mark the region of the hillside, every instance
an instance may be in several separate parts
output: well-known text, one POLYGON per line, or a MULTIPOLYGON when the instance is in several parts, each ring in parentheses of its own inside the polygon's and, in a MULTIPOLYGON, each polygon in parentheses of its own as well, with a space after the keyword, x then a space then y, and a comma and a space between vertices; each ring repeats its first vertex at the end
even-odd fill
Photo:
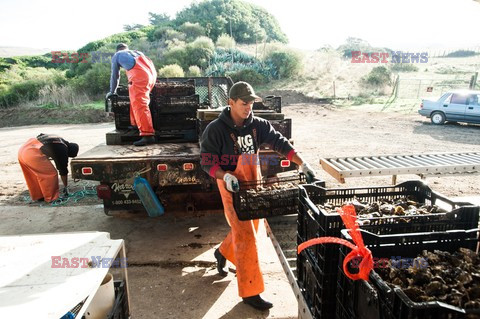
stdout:
POLYGON ((27 56, 42 55, 46 53, 48 53, 52 50, 45 48, 41 49, 37 48, 14 47, 4 46, 0 46, 0 57, 6 57, 23 56, 27 56))

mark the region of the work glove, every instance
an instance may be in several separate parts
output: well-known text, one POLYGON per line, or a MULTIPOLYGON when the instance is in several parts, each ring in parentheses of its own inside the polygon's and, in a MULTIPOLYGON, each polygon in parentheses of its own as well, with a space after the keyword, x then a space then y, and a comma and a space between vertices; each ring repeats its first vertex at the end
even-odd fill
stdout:
POLYGON ((302 173, 303 173, 306 175, 307 183, 312 183, 314 179, 316 174, 312 167, 306 162, 303 162, 300 167, 302 173))
POLYGON ((223 178, 223 179, 226 183, 227 190, 231 192, 238 192, 239 190, 239 183, 237 178, 233 175, 229 173, 226 173, 223 178))
POLYGON ((107 100, 114 96, 118 96, 117 95, 116 93, 108 92, 105 97, 105 100, 107 100))

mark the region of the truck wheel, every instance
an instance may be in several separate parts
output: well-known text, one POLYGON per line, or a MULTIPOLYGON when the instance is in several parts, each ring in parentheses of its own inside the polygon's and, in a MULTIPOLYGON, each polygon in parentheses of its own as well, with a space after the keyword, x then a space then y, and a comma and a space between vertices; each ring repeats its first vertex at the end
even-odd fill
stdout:
POLYGON ((441 125, 445 123, 445 117, 444 113, 440 112, 436 111, 438 112, 433 112, 431 115, 431 122, 436 125, 441 125))

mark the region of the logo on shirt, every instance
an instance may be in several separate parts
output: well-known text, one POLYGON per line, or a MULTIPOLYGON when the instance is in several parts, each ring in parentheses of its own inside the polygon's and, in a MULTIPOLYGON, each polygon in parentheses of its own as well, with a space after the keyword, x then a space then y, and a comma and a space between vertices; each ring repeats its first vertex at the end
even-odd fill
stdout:
POLYGON ((255 154, 255 149, 253 141, 252 135, 248 134, 249 135, 242 136, 238 136, 237 138, 237 142, 240 148, 240 153, 243 154, 255 154))

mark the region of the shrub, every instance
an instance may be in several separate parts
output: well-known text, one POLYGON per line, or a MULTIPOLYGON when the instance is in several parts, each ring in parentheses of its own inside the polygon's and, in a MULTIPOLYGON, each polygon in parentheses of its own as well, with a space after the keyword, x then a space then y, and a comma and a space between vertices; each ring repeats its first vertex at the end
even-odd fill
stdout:
POLYGON ((201 70, 198 66, 194 65, 190 65, 186 74, 187 76, 192 77, 200 77, 201 75, 201 70))
POLYGON ((240 70, 236 72, 228 73, 227 75, 231 77, 234 82, 243 81, 250 83, 252 85, 257 85, 264 84, 266 80, 266 77, 253 69, 251 69, 245 68, 247 69, 240 70))
POLYGON ((206 68, 208 65, 210 60, 214 53, 214 46, 213 42, 210 38, 206 37, 199 37, 193 42, 187 45, 186 49, 187 53, 185 64, 181 65, 184 67, 191 65, 198 65, 199 67, 206 68))
POLYGON ((195 39, 201 36, 205 36, 205 28, 204 28, 198 23, 193 23, 186 21, 188 22, 183 23, 178 29, 185 34, 186 38, 190 41, 195 39))
POLYGON ((167 65, 176 64, 182 66, 187 66, 188 54, 186 47, 182 46, 175 46, 165 52, 163 57, 162 62, 163 65, 167 65))
POLYGON ((218 38, 216 42, 216 46, 219 48, 229 49, 233 49, 235 46, 235 40, 227 34, 223 33, 218 38))
POLYGON ((415 65, 411 63, 392 63, 391 66, 391 70, 395 72, 416 72, 418 71, 418 67, 415 65))
POLYGON ((167 65, 158 70, 158 76, 161 77, 184 77, 184 72, 182 68, 179 65, 175 64, 170 64, 172 65, 167 65))
POLYGON ((446 57, 464 57, 475 56, 477 53, 475 51, 467 50, 458 50, 453 52, 452 52, 446 55, 446 57))
POLYGON ((265 63, 271 63, 276 70, 277 75, 275 76, 279 79, 284 78, 288 78, 292 77, 301 73, 302 67, 302 58, 301 54, 291 49, 287 48, 283 46, 274 46, 269 48, 265 57, 265 63))
POLYGON ((386 85, 390 85, 391 83, 391 72, 384 66, 377 66, 379 67, 374 67, 366 76, 361 79, 364 85, 375 87, 382 87, 386 85))
POLYGON ((89 95, 98 96, 105 93, 109 91, 110 81, 110 65, 105 63, 95 63, 85 74, 72 80, 72 84, 77 91, 81 93, 85 93, 89 95))

